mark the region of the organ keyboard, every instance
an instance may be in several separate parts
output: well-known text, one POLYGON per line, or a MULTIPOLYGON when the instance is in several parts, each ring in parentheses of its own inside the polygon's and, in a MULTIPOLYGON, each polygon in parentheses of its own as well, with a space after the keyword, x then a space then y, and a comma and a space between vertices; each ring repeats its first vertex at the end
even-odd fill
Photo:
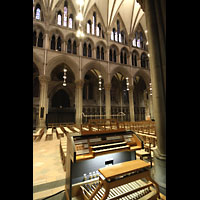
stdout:
POLYGON ((121 132, 112 132, 103 134, 89 135, 77 135, 72 137, 72 141, 74 145, 75 149, 74 148, 75 159, 76 161, 83 160, 88 158, 93 158, 100 155, 105 154, 107 154, 116 152, 129 151, 133 151, 141 149, 143 147, 143 143, 137 135, 131 131, 125 131, 121 132))
POLYGON ((159 192, 159 188, 156 182, 151 178, 149 170, 147 168, 149 164, 141 160, 132 160, 134 161, 129 161, 111 166, 105 168, 99 169, 100 174, 99 176, 99 180, 91 181, 87 183, 80 186, 83 196, 84 200, 115 200, 113 199, 125 200, 134 199, 147 200, 160 199, 159 192), (146 181, 140 179, 146 179, 146 181))

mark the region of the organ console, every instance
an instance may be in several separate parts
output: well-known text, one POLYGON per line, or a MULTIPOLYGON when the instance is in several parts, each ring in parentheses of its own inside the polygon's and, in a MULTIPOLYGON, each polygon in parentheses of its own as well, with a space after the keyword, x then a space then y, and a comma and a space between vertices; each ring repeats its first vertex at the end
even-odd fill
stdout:
POLYGON ((116 131, 115 129, 103 132, 102 129, 98 131, 94 130, 95 134, 93 133, 92 128, 88 129, 85 127, 81 127, 80 132, 72 132, 68 131, 66 134, 67 138, 67 154, 65 162, 66 172, 65 192, 67 200, 90 200, 95 199, 95 200, 134 199, 156 199, 159 195, 159 190, 156 183, 151 179, 148 168, 151 165, 141 160, 136 160, 136 155, 135 151, 143 148, 143 143, 139 136, 132 131, 120 130, 116 131), (145 178, 146 182, 142 179, 145 178), (82 132, 83 130, 87 132, 82 132))

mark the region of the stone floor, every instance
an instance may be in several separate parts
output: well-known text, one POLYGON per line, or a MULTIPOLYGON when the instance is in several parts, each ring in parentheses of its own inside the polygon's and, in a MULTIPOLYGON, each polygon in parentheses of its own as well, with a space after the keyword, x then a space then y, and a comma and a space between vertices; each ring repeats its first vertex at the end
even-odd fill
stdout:
POLYGON ((60 156, 60 148, 59 146, 60 142, 56 137, 55 132, 54 135, 54 139, 49 141, 44 141, 45 135, 43 137, 41 141, 39 142, 33 142, 33 194, 34 200, 37 199, 53 194, 63 189, 64 189, 64 185, 65 173, 63 169, 63 167, 60 156), (50 190, 48 189, 51 188, 50 190))

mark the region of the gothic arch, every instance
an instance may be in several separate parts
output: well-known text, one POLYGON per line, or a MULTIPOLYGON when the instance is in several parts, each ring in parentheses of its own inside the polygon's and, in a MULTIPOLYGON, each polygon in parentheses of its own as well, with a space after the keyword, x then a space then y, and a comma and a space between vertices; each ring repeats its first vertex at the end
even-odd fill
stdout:
POLYGON ((68 86, 68 83, 66 87, 63 87, 62 84, 58 84, 58 85, 54 87, 51 91, 49 91, 48 95, 50 103, 51 101, 52 103, 52 99, 55 94, 60 90, 64 90, 68 95, 70 100, 70 105, 73 105, 75 97, 74 94, 75 96, 74 90, 73 92, 72 87, 68 86))
POLYGON ((76 37, 75 33, 70 33, 66 35, 64 39, 67 43, 68 39, 70 39, 74 41, 75 39, 77 43, 77 45, 78 47, 80 43, 80 39, 76 37))
POLYGON ((111 71, 110 75, 110 79, 111 81, 115 73, 119 72, 120 73, 125 77, 128 77, 130 81, 130 79, 133 77, 131 76, 129 71, 126 71, 128 70, 123 67, 119 66, 115 68, 111 71))
POLYGON ((150 75, 144 70, 143 69, 139 69, 133 76, 133 80, 136 76, 138 76, 142 77, 145 83, 147 88, 149 87, 149 84, 151 81, 150 75))
POLYGON ((56 35, 60 36, 62 41, 64 41, 64 35, 62 31, 61 31, 57 28, 52 28, 54 29, 50 29, 49 33, 49 37, 51 41, 51 37, 54 35, 56 36, 56 35))
POLYGON ((92 69, 95 69, 101 72, 102 78, 104 79, 104 83, 107 83, 108 79, 107 81, 107 73, 103 65, 99 63, 96 62, 96 61, 92 61, 88 63, 81 69, 83 69, 82 72, 81 76, 81 80, 84 80, 84 78, 87 72, 92 69))
POLYGON ((93 18, 89 19, 91 18, 89 17, 92 16, 93 12, 96 12, 98 17, 97 22, 97 24, 100 22, 104 30, 105 30, 105 24, 102 16, 101 13, 96 5, 96 3, 95 3, 90 7, 89 11, 86 11, 88 12, 84 14, 86 14, 84 23, 87 23, 88 20, 90 19, 90 20, 93 18))
POLYGON ((57 56, 53 58, 49 61, 48 60, 47 67, 47 71, 46 69, 47 74, 46 75, 50 77, 51 73, 56 66, 63 63, 67 65, 72 71, 74 75, 75 79, 76 80, 74 81, 79 80, 79 68, 77 64, 72 60, 74 59, 72 59, 66 55, 59 55, 61 56, 57 56))

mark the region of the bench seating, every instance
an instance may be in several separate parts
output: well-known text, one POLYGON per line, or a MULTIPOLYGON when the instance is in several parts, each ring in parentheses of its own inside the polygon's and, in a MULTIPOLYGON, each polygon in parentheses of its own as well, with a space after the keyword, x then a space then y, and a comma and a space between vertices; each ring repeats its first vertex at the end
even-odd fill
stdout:
POLYGON ((37 132, 33 134, 33 140, 36 141, 40 141, 44 133, 44 128, 39 128, 37 132))
POLYGON ((59 138, 64 137, 64 134, 60 127, 56 127, 56 134, 58 139, 61 139, 59 138))
POLYGON ((47 131, 46 136, 46 140, 52 140, 53 138, 53 128, 48 128, 47 131))

